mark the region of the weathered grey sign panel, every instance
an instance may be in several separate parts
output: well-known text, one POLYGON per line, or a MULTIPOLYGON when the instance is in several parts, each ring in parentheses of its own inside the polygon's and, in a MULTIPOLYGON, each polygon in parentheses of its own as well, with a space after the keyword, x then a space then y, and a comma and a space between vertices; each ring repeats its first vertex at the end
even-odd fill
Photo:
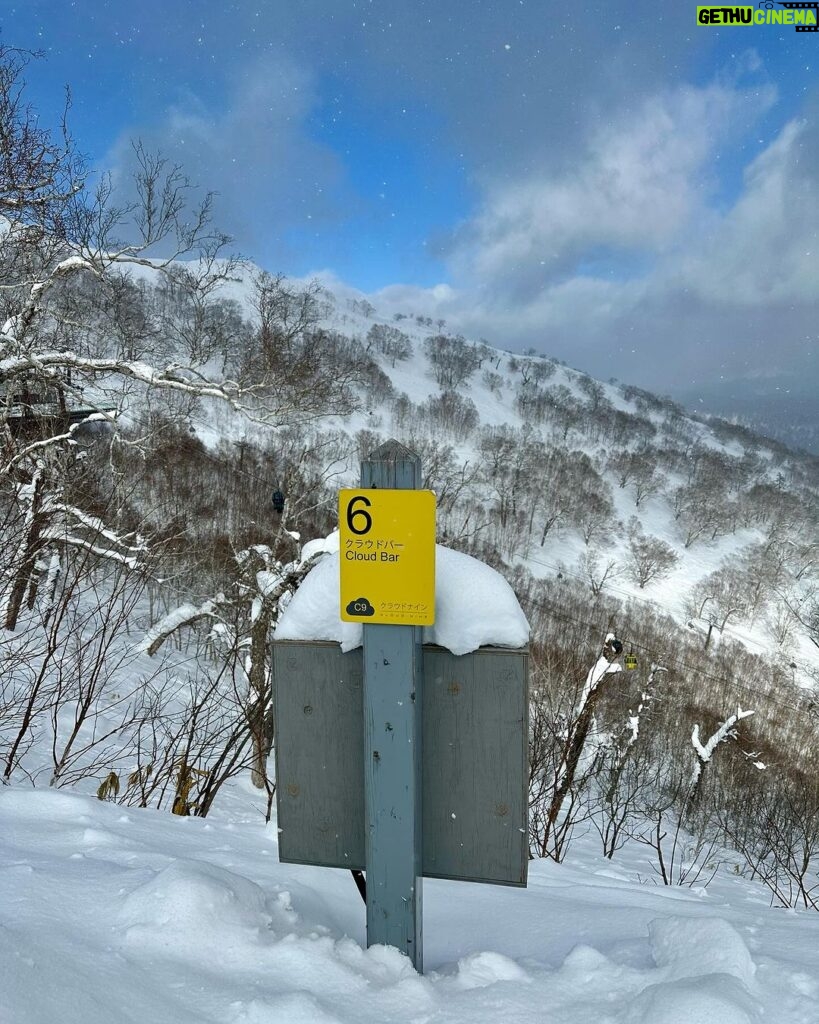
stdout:
MULTIPOLYGON (((528 652, 488 648, 461 657, 430 645, 424 648, 422 830, 424 876, 525 886, 528 861, 527 818, 528 652)), ((276 641, 273 656, 279 849, 281 861, 364 869, 362 650, 342 654, 336 643, 276 641)))
POLYGON ((362 707, 363 670, 361 649, 344 656, 336 643, 286 641, 273 643, 273 660, 276 776, 280 859, 285 862, 306 863, 335 867, 364 868, 363 718, 362 707))
POLYGON ((528 744, 527 653, 487 647, 460 658, 441 648, 424 648, 423 751, 423 871, 427 876, 522 885, 526 883, 528 860, 527 800, 528 780, 528 744))

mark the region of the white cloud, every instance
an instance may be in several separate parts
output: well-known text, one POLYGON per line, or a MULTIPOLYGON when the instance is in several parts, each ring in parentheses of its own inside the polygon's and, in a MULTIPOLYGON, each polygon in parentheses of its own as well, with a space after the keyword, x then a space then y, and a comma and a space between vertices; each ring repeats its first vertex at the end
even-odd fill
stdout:
POLYGON ((802 166, 802 150, 811 132, 817 132, 807 121, 790 121, 775 139, 747 168, 744 179, 744 191, 699 252, 689 251, 681 267, 682 279, 696 294, 709 301, 754 306, 776 302, 816 302, 819 298, 819 176, 819 168, 802 166))
POLYGON ((258 60, 238 72, 220 110, 214 110, 193 93, 184 93, 157 122, 124 133, 104 165, 115 168, 115 178, 123 188, 131 167, 131 137, 138 135, 150 149, 160 149, 172 162, 179 163, 187 175, 204 190, 216 191, 215 222, 255 251, 264 250, 271 239, 260 234, 269 231, 272 223, 278 239, 291 227, 315 224, 338 217, 339 193, 344 193, 344 174, 340 161, 332 151, 311 139, 305 125, 318 99, 313 78, 301 67, 283 58, 258 60))
MULTIPOLYGON (((475 215, 454 232, 446 251, 450 282, 427 289, 398 283, 370 296, 383 315, 418 313, 446 319, 448 327, 511 349, 533 346, 596 373, 667 389, 669 379, 699 377, 727 367, 751 375, 770 363, 770 341, 777 340, 777 366, 799 368, 814 332, 819 288, 815 273, 819 228, 817 119, 791 120, 766 147, 749 158, 738 196, 728 205, 724 166, 730 163, 732 180, 740 171, 738 153, 756 119, 770 113, 777 100, 773 87, 740 85, 759 70, 749 58, 737 62, 734 79, 655 92, 594 119, 573 159, 557 139, 554 159, 538 170, 509 170, 526 162, 512 154, 482 171, 480 200, 475 215)), ((259 61, 235 79, 220 111, 208 109, 192 94, 179 99, 146 134, 194 174, 208 173, 202 184, 221 193, 217 219, 254 253, 276 254, 277 268, 292 262, 285 244, 289 228, 323 223, 350 214, 353 203, 340 157, 310 138, 309 122, 317 103, 317 80, 288 60, 259 61), (275 224, 275 247, 258 235, 275 224)), ((348 291, 329 271, 320 275, 335 293, 348 291)), ((546 131, 547 116, 529 123, 527 132, 546 131)))
POLYGON ((457 287, 445 292, 405 287, 383 290, 382 299, 400 297, 403 310, 445 317, 449 327, 511 349, 533 346, 601 376, 615 375, 665 389, 718 374, 750 377, 774 365, 782 372, 811 374, 819 287, 816 273, 819 238, 819 167, 813 158, 819 149, 819 130, 813 120, 790 121, 746 166, 738 194, 730 205, 718 190, 717 166, 757 114, 769 110, 775 98, 772 91, 743 92, 730 84, 718 83, 704 89, 685 87, 644 101, 637 115, 617 115, 595 133, 573 172, 496 181, 488 186, 478 214, 456 234, 450 256, 457 287))
MULTIPOLYGON (((644 100, 638 109, 617 116, 597 129, 576 165, 559 176, 535 173, 490 184, 479 214, 457 232, 450 258, 460 281, 489 286, 496 291, 509 287, 517 295, 521 290, 540 291, 544 283, 571 272, 584 255, 602 248, 658 255, 677 243, 707 215, 707 201, 717 181, 712 166, 718 149, 747 104, 747 95, 730 85, 718 84, 705 88, 684 87, 644 100)), ((760 110, 773 103, 773 92, 767 89, 757 100, 760 110)))

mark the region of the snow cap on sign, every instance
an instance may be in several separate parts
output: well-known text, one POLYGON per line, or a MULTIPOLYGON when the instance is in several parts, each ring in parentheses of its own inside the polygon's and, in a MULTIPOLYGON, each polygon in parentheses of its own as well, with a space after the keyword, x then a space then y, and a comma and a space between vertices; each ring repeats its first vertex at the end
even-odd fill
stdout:
MULTIPOLYGON (((495 569, 467 555, 436 544, 435 625, 424 628, 424 642, 440 645, 456 655, 468 654, 482 646, 517 648, 525 646, 529 639, 529 625, 510 585, 495 569)), ((325 556, 309 574, 280 617, 275 633, 276 640, 322 640, 339 642, 345 652, 363 645, 362 623, 341 621, 339 609, 339 555, 334 553, 325 556)))

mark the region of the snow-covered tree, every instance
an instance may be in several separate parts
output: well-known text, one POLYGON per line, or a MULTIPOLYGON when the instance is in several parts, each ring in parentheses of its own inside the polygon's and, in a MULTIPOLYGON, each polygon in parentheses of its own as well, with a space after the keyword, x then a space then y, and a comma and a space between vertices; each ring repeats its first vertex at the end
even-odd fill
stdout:
MULTIPOLYGON (((698 796, 705 771, 711 763, 717 747, 731 739, 736 739, 738 735, 736 727, 739 722, 753 715, 754 710, 743 710, 740 706, 735 713, 727 716, 708 739, 704 741, 701 737, 699 724, 695 724, 692 731, 691 741, 696 757, 696 762, 692 773, 690 799, 695 800, 698 796)), ((765 765, 759 761, 757 767, 764 769, 765 765)))
POLYGON ((642 589, 653 581, 664 579, 672 572, 678 561, 678 557, 673 548, 661 539, 645 534, 638 520, 634 519, 629 524, 629 549, 628 572, 631 579, 642 589))
POLYGON ((239 705, 243 708, 253 749, 251 776, 254 785, 267 791, 271 799, 274 792, 265 767, 273 738, 272 699, 269 653, 270 631, 282 609, 318 559, 327 551, 337 549, 337 533, 326 540, 309 542, 291 562, 283 563, 275 558, 270 546, 256 545, 235 555, 236 573, 232 587, 198 604, 186 602, 175 608, 149 629, 140 646, 153 656, 167 640, 181 630, 191 628, 204 621, 209 624, 208 637, 216 652, 231 665, 231 678, 240 681, 239 705))
POLYGON ((301 421, 349 406, 354 369, 325 364, 307 327, 314 321, 317 298, 312 289, 299 293, 273 278, 259 283, 259 338, 266 360, 255 377, 248 372, 224 380, 208 361, 225 326, 225 308, 212 302, 217 286, 238 269, 235 259, 222 256, 229 239, 211 225, 211 195, 201 196, 179 167, 135 144, 131 203, 118 205, 109 177, 94 178, 79 155, 64 119, 55 131, 26 103, 24 75, 33 57, 3 44, 0 48, 0 500, 19 509, 17 540, 3 549, 0 582, 1 626, 15 628, 23 598, 36 592, 39 565, 73 545, 135 567, 145 559, 145 542, 118 527, 119 508, 109 509, 109 521, 99 511, 66 499, 64 491, 76 468, 79 433, 101 420, 116 431, 120 409, 152 403, 157 395, 174 396, 185 403, 220 403, 246 416, 276 426, 298 414, 301 421), (176 320, 148 315, 138 302, 141 291, 128 278, 134 271, 176 297, 176 320), (153 346, 159 362, 144 345, 130 343, 142 332, 164 331, 163 344, 153 346), (175 336, 177 352, 166 360, 175 336))
POLYGON ((424 352, 430 364, 434 378, 441 389, 452 390, 465 387, 477 369, 480 361, 474 346, 467 343, 465 339, 459 336, 436 335, 427 339, 424 344, 424 352))
POLYGON ((622 669, 619 660, 623 644, 610 632, 605 638, 600 655, 588 671, 578 691, 574 691, 562 680, 558 683, 561 691, 556 701, 549 685, 534 691, 531 711, 530 764, 530 831, 533 848, 540 855, 562 860, 577 816, 577 798, 595 770, 597 749, 589 751, 595 713, 608 681, 622 669))

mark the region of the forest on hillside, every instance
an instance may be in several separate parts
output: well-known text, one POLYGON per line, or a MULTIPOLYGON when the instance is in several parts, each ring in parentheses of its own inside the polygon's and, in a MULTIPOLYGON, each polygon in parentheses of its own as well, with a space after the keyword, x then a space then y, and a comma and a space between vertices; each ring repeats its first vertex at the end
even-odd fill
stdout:
POLYGON ((819 462, 723 420, 691 416, 673 401, 615 381, 601 382, 539 354, 511 354, 459 336, 424 315, 383 317, 364 300, 339 300, 317 283, 298 284, 239 263, 180 168, 139 147, 133 205, 117 208, 105 179, 92 181, 68 133, 48 132, 24 100, 28 55, 0 45, 0 322, 0 775, 4 783, 86 787, 107 800, 206 816, 227 780, 247 771, 273 804, 270 641, 280 607, 310 569, 301 545, 335 528, 337 489, 355 479, 359 461, 386 437, 395 437, 421 455, 426 485, 437 494, 439 540, 496 567, 511 581, 531 624, 530 842, 532 855, 564 859, 578 830, 596 830, 607 856, 631 841, 652 848, 659 882, 701 885, 725 858, 767 887, 776 904, 819 907, 819 784, 815 690, 819 682, 819 462), (607 633, 614 633, 639 666, 587 681, 607 633), (280 516, 270 505, 274 489, 286 499, 280 516))

